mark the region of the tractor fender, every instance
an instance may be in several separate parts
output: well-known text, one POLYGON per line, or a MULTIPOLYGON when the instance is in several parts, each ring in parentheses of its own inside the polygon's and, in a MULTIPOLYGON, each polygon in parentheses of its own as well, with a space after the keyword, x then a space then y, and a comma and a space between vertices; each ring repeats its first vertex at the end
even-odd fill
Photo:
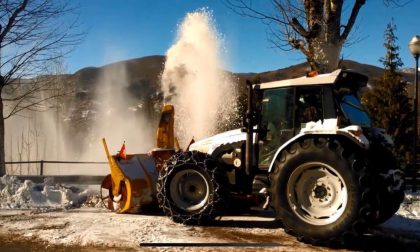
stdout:
POLYGON ((315 130, 302 129, 301 132, 289 140, 278 148, 270 164, 268 172, 271 173, 274 168, 275 161, 287 147, 291 145, 296 142, 300 141, 307 138, 311 138, 319 136, 326 137, 332 137, 344 139, 349 140, 357 146, 363 149, 369 149, 369 141, 363 134, 360 127, 355 125, 340 129, 329 130, 325 130, 313 129, 315 130))
POLYGON ((192 151, 197 151, 208 154, 214 156, 213 152, 221 148, 225 148, 223 146, 229 145, 231 144, 235 146, 238 145, 235 143, 244 142, 246 139, 246 133, 241 131, 241 129, 236 129, 229 131, 225 132, 215 135, 211 137, 200 140, 190 145, 189 150, 192 151))

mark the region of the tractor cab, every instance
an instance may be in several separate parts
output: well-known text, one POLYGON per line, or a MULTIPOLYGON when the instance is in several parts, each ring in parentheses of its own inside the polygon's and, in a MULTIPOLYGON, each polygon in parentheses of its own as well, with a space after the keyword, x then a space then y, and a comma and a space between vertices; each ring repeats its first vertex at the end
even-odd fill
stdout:
POLYGON ((258 160, 257 162, 260 169, 268 169, 269 166, 278 148, 298 134, 311 122, 318 122, 321 124, 327 119, 337 119, 337 127, 343 127, 351 125, 358 125, 362 127, 371 127, 370 119, 359 100, 358 95, 360 89, 366 86, 367 81, 366 77, 358 73, 341 71, 340 70, 330 74, 311 77, 305 77, 283 81, 270 82, 254 86, 255 94, 256 98, 255 103, 256 114, 260 115, 257 121, 258 132, 256 142, 256 148, 258 160))

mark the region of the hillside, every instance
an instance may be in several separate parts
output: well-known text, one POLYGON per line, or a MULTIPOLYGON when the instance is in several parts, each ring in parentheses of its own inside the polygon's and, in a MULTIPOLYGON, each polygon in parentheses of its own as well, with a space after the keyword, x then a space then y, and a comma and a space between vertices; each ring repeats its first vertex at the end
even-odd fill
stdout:
MULTIPOLYGON (((234 74, 239 77, 241 83, 245 83, 246 79, 252 79, 258 77, 262 82, 266 82, 287 79, 300 77, 305 75, 310 69, 309 64, 305 63, 294 65, 289 67, 272 71, 263 72, 259 73, 240 73, 234 74)), ((361 73, 368 76, 370 80, 371 79, 378 77, 382 75, 384 70, 382 68, 372 65, 364 64, 349 60, 345 60, 341 63, 341 67, 345 69, 350 69, 361 73)), ((410 81, 414 78, 412 73, 408 72, 402 72, 402 74, 406 80, 410 81)))
MULTIPOLYGON (((128 93, 131 98, 138 101, 146 112, 149 117, 155 118, 158 111, 157 104, 161 103, 163 98, 160 88, 160 76, 163 70, 165 60, 165 56, 161 56, 155 55, 118 62, 100 67, 90 67, 84 68, 70 75, 66 75, 66 79, 75 87, 76 93, 72 100, 72 105, 64 107, 70 108, 66 112, 66 118, 70 118, 74 122, 85 121, 91 119, 81 116, 86 115, 86 111, 95 112, 94 104, 101 104, 102 97, 95 97, 95 91, 103 89, 103 83, 110 81, 115 88, 116 92, 128 93)), ((254 80, 257 78, 262 82, 266 82, 299 77, 304 76, 309 70, 309 64, 302 63, 285 68, 272 71, 257 73, 229 73, 237 77, 239 90, 244 93, 246 80, 254 80)), ((375 66, 364 64, 349 60, 345 60, 341 63, 342 68, 351 69, 367 75, 370 79, 382 75, 383 69, 375 66)), ((403 76, 409 81, 413 79, 413 75, 404 71, 403 76)))
POLYGON ((70 76, 70 78, 76 85, 78 93, 83 92, 92 92, 100 83, 100 79, 105 73, 110 72, 112 73, 124 71, 126 74, 126 80, 120 80, 123 84, 127 84, 131 89, 136 90, 136 88, 148 88, 147 85, 158 86, 159 80, 159 76, 162 71, 165 58, 164 56, 149 56, 141 58, 118 62, 100 67, 89 67, 81 69, 70 76))
MULTIPOLYGON (((7 121, 10 140, 7 147, 9 159, 18 159, 17 157, 11 158, 12 154, 20 153, 15 143, 23 142, 23 133, 35 143, 39 141, 40 157, 46 154, 59 159, 64 152, 68 159, 77 159, 87 153, 83 147, 102 152, 101 146, 94 147, 98 140, 110 133, 117 139, 118 145, 125 137, 123 133, 140 138, 142 142, 153 136, 156 124, 160 116, 160 109, 163 102, 163 96, 160 86, 160 76, 164 68, 165 56, 151 56, 118 62, 100 67, 89 67, 81 69, 75 73, 58 76, 64 86, 76 91, 71 95, 59 98, 50 111, 36 114, 30 111, 28 115, 7 121), (39 130, 46 140, 40 141, 37 136, 29 136, 35 130, 39 130), (57 140, 63 147, 55 148, 46 146, 48 142, 56 142, 57 140)), ((241 95, 240 101, 245 102, 245 81, 258 79, 263 82, 299 77, 305 75, 309 68, 307 64, 303 63, 281 69, 258 73, 229 73, 237 80, 237 86, 241 95)), ((371 78, 379 76, 384 72, 381 68, 352 61, 345 61, 341 64, 346 68, 352 69, 365 74, 371 78)), ((412 74, 407 71, 403 74, 407 80, 413 80, 412 74)), ((89 160, 93 158, 88 155, 85 159, 89 160)), ((243 103, 238 113, 243 109, 243 103)))
MULTIPOLYGON (((108 72, 116 72, 124 70, 126 73, 126 80, 120 80, 129 87, 130 92, 136 97, 141 98, 154 94, 159 91, 159 78, 164 66, 165 56, 160 56, 157 55, 134 59, 118 62, 100 67, 88 67, 80 70, 69 76, 72 82, 76 84, 78 94, 92 92, 100 83, 100 76, 108 72)), ((251 80, 258 78, 263 82, 294 78, 304 76, 309 70, 309 66, 306 62, 285 68, 258 73, 230 73, 238 77, 239 81, 239 86, 243 86, 247 79, 251 80)), ((344 60, 341 64, 343 68, 355 70, 366 75, 371 79, 382 75, 383 69, 376 66, 364 64, 349 60, 344 60)), ((402 72, 403 76, 410 82, 413 78, 413 74, 408 72, 402 72)))

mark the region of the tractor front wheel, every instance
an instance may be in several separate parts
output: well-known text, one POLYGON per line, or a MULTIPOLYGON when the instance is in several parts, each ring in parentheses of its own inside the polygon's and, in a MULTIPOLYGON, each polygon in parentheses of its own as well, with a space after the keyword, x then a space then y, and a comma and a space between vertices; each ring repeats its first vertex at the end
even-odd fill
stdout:
POLYGON ((194 152, 182 152, 175 155, 166 162, 159 174, 157 189, 157 195, 159 206, 163 209, 164 213, 174 221, 179 223, 190 224, 198 224, 207 222, 215 218, 219 213, 221 205, 221 197, 220 172, 214 160, 209 156, 203 153, 192 151, 194 152))

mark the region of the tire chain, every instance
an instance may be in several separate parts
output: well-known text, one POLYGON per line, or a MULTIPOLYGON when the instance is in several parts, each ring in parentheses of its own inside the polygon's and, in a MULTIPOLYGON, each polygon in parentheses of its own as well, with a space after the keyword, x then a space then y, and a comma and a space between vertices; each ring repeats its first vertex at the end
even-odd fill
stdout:
POLYGON ((221 176, 221 174, 214 160, 209 155, 195 151, 190 152, 179 152, 174 155, 168 160, 165 163, 162 169, 159 173, 157 184, 157 197, 159 206, 164 212, 164 213, 174 221, 178 223, 187 224, 204 224, 219 215, 219 210, 223 204, 221 195, 222 187, 219 183, 221 176), (171 195, 167 188, 168 178, 174 169, 187 165, 190 166, 197 166, 203 168, 204 171, 208 173, 212 183, 214 191, 210 193, 208 203, 206 206, 199 211, 194 213, 177 213, 177 211, 173 209, 171 199, 166 195, 171 195))
POLYGON ((369 165, 374 172, 375 176, 375 181, 374 188, 376 196, 374 200, 375 202, 374 207, 375 215, 368 219, 371 226, 374 226, 382 223, 392 216, 398 209, 404 198, 404 193, 405 187, 404 178, 405 176, 403 171, 399 169, 396 161, 393 157, 392 151, 382 146, 375 143, 369 154, 369 165))

